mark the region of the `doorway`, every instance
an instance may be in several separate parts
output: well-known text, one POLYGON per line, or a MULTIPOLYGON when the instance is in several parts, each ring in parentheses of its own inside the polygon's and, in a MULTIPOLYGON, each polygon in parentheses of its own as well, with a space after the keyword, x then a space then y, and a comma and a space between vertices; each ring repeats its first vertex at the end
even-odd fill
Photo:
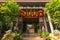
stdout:
POLYGON ((23 25, 24 23, 23 28, 23 33, 37 33, 38 27, 37 25, 39 24, 39 18, 37 17, 33 18, 35 17, 32 18, 32 17, 27 18, 29 17, 25 18, 24 16, 23 21, 23 25))

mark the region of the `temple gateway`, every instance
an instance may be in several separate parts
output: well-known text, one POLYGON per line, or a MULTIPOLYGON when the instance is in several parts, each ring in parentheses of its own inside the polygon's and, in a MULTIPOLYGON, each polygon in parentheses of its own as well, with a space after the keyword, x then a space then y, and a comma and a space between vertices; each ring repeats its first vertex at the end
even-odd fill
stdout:
MULTIPOLYGON (((16 1, 19 5, 20 3, 21 9, 19 12, 20 12, 18 19, 19 23, 18 24, 19 29, 22 29, 23 34, 24 33, 28 33, 28 29, 29 31, 29 33, 37 33, 37 30, 40 29, 44 31, 48 31, 46 30, 51 31, 47 29, 49 29, 49 26, 48 21, 47 14, 44 13, 44 8, 46 3, 50 1, 48 0, 15 0, 15 3, 16 1), (47 28, 47 26, 48 26, 48 27, 47 28)), ((0 0, 0 2, 5 2, 5 0, 0 0)))

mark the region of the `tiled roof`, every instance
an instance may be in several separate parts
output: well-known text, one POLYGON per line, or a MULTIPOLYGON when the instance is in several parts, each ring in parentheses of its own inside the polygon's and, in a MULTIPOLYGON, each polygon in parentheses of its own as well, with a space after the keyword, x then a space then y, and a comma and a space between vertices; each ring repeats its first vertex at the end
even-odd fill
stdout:
MULTIPOLYGON (((15 2, 49 2, 51 0, 15 0, 15 2)), ((0 2, 5 2, 5 0, 0 0, 0 2)))

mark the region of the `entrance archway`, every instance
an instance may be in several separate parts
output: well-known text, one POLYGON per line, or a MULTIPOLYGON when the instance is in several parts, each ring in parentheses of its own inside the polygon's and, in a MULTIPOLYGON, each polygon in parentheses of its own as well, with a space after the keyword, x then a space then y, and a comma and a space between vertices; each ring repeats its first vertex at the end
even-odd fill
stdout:
MULTIPOLYGON (((20 17, 24 18, 22 19, 23 21, 23 32, 27 32, 25 31, 31 28, 25 27, 28 25, 34 25, 32 24, 36 25, 35 27, 32 27, 34 31, 35 33, 37 28, 37 24, 38 26, 39 25, 38 29, 39 27, 40 29, 40 24, 39 24, 41 19, 43 24, 44 30, 45 32, 47 29, 46 23, 44 17, 44 11, 41 9, 23 9, 21 10, 20 11, 20 17), (34 28, 36 27, 36 29, 34 28), (36 30, 34 30, 34 29, 35 29, 36 30)), ((42 29, 42 28, 41 27, 41 29, 42 29)), ((30 31, 31 30, 29 30, 29 31, 30 31)))
POLYGON ((23 32, 27 32, 28 28, 31 30, 31 28, 34 32, 35 33, 36 33, 38 28, 37 29, 37 25, 39 22, 39 18, 38 17, 34 18, 27 18, 29 17, 25 18, 24 16, 23 21, 24 25, 23 30, 23 32))

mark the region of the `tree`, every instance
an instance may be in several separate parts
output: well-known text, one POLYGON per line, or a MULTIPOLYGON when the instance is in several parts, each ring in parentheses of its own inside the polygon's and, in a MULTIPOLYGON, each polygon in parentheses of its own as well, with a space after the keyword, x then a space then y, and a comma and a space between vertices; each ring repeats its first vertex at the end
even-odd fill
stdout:
POLYGON ((15 0, 8 0, 10 1, 6 0, 6 2, 2 3, 0 3, 0 28, 4 26, 5 25, 9 26, 11 23, 12 22, 14 21, 17 22, 17 19, 19 15, 20 6, 15 2, 13 1, 15 0))
POLYGON ((51 0, 50 2, 46 4, 45 8, 45 12, 50 14, 52 22, 55 24, 56 24, 60 23, 60 17, 59 19, 60 15, 60 0, 51 0))
POLYGON ((57 29, 57 25, 60 23, 60 17, 59 19, 60 15, 60 0, 50 0, 50 2, 48 3, 46 3, 45 8, 45 12, 49 15, 51 15, 47 17, 50 17, 48 18, 52 17, 51 18, 51 22, 50 19, 49 18, 50 23, 49 21, 50 24, 50 27, 53 32, 53 28, 51 24, 51 23, 52 20, 52 24, 53 22, 56 26, 55 26, 57 29))
POLYGON ((50 15, 52 19, 52 20, 54 23, 55 24, 56 24, 60 22, 60 17, 59 19, 60 15, 60 1, 58 0, 52 0, 48 3, 47 3, 45 7, 46 7, 45 10, 46 13, 50 13, 50 15))

